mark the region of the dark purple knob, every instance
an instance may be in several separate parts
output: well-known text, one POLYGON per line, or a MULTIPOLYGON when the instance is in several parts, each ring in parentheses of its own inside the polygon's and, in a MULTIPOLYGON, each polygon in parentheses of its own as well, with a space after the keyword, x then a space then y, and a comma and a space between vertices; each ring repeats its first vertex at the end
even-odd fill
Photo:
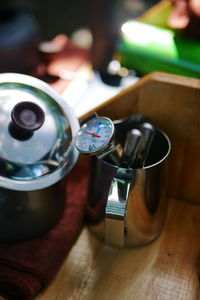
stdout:
POLYGON ((12 120, 14 125, 15 126, 19 129, 27 131, 32 131, 30 132, 37 130, 43 125, 45 118, 45 116, 43 110, 36 104, 32 102, 21 102, 17 104, 16 104, 12 110, 11 115, 12 120))

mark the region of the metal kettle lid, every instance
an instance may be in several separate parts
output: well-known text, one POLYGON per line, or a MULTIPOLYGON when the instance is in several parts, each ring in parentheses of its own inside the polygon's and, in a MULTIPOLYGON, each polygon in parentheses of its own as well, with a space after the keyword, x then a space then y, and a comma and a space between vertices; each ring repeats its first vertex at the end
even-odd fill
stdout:
POLYGON ((32 190, 44 188, 58 181, 67 174, 75 163, 78 157, 78 152, 74 146, 74 137, 79 128, 79 123, 73 111, 56 91, 44 82, 31 76, 21 74, 9 73, 2 73, 0 76, 0 186, 7 188, 18 190, 32 190))

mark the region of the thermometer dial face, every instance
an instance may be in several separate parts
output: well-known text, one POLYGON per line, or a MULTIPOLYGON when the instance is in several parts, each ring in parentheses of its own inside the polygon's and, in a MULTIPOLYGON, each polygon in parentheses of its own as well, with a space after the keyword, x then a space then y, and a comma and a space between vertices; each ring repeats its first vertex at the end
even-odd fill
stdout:
POLYGON ((75 144, 77 148, 81 153, 90 154, 96 154, 102 151, 107 147, 113 136, 114 132, 114 126, 112 122, 109 118, 103 117, 98 117, 96 118, 90 119, 88 122, 81 127, 77 135, 75 140, 75 144))

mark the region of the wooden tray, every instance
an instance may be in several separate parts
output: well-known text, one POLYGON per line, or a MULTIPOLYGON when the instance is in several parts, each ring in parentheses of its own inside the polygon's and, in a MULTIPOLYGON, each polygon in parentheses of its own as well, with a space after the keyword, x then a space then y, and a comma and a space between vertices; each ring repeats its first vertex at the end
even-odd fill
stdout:
POLYGON ((160 237, 149 245, 132 249, 121 249, 109 247, 96 239, 85 227, 77 242, 74 246, 59 273, 48 289, 36 297, 37 300, 53 300, 57 299, 68 300, 113 300, 157 300, 195 300, 200 299, 198 274, 200 270, 199 262, 200 246, 200 198, 199 194, 200 144, 200 80, 162 73, 153 73, 143 78, 136 84, 122 92, 98 109, 99 115, 104 115, 114 119, 122 118, 134 113, 139 113, 150 117, 154 124, 167 133, 172 143, 172 151, 168 163, 168 177, 169 181, 168 192, 170 207, 166 225, 160 237))

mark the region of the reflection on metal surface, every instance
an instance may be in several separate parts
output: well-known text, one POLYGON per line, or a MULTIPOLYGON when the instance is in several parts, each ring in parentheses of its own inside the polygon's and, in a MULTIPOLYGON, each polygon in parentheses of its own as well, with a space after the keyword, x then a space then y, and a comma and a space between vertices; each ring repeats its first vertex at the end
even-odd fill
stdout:
POLYGON ((134 246, 143 245, 155 239, 160 233, 163 227, 167 210, 167 200, 165 196, 166 177, 165 174, 165 161, 170 151, 170 142, 167 136, 156 128, 155 137, 151 145, 150 151, 143 168, 135 169, 122 168, 111 164, 104 160, 99 160, 93 161, 93 167, 89 192, 88 213, 88 220, 90 229, 100 238, 104 239, 108 244, 121 247, 126 246, 134 246))
POLYGON ((79 125, 78 121, 69 107, 61 97, 49 86, 43 82, 33 77, 21 74, 6 73, 0 75, 0 186, 18 190, 33 190, 45 187, 55 183, 68 173, 78 158, 78 152, 74 146, 73 137, 78 129, 79 125), (40 128, 32 133, 28 138, 22 139, 15 138, 11 133, 11 115, 13 108, 24 102, 32 103, 40 107, 45 116, 44 122, 40 128))
POLYGON ((105 229, 105 241, 108 243, 115 244, 117 240, 119 246, 124 246, 124 240, 125 224, 126 212, 128 196, 130 188, 131 180, 130 182, 132 172, 123 168, 119 168, 115 176, 112 180, 109 192, 105 215, 106 220, 105 223, 106 228, 105 229), (115 226, 117 227, 115 230, 115 226))

